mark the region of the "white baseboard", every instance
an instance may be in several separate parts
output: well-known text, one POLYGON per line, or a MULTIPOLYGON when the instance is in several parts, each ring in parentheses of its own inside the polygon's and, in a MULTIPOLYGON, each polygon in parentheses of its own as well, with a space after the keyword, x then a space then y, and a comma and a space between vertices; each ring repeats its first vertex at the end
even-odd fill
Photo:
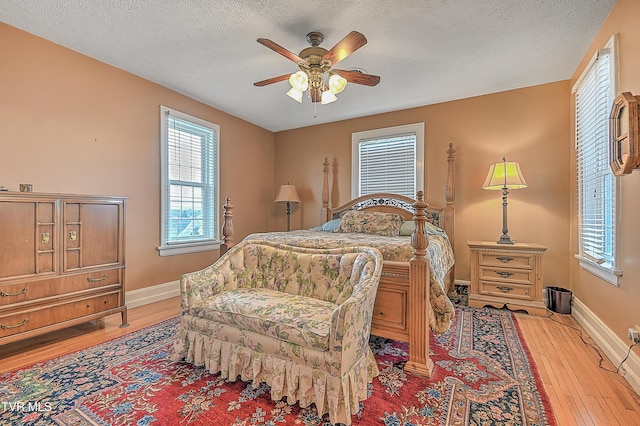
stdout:
MULTIPOLYGON (((598 318, 587 306, 574 296, 572 307, 572 315, 599 347, 610 361, 617 367, 627 354, 630 343, 621 339, 598 318)), ((640 357, 632 350, 629 356, 620 369, 620 373, 629 383, 638 394, 640 394, 640 357)))
POLYGON ((125 298, 126 304, 129 309, 160 301, 166 299, 178 296, 180 296, 180 289, 179 280, 169 282, 148 287, 125 292, 125 298))

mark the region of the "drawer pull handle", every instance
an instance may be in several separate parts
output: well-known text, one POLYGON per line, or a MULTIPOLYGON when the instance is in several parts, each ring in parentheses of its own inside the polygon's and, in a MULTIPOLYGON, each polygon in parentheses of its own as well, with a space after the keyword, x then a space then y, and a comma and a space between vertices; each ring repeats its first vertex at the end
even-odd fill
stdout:
POLYGON ((26 318, 21 323, 14 325, 8 325, 3 323, 0 327, 4 330, 13 328, 17 328, 23 326, 27 324, 29 320, 30 319, 26 318))
POLYGON ((513 275, 514 275, 514 273, 506 271, 493 271, 497 274, 504 278, 508 278, 513 275))
POLYGON ((495 287, 504 293, 507 293, 514 290, 514 288, 505 286, 497 286, 499 287, 495 287))
POLYGON ((515 260, 513 259, 515 258, 506 256, 502 256, 500 257, 496 257, 496 259, 503 263, 510 263, 508 262, 515 260))
POLYGON ((12 296, 16 296, 24 294, 26 294, 28 290, 28 287, 24 287, 23 290, 17 293, 7 293, 3 291, 0 291, 0 295, 3 296, 9 297, 12 296))
POLYGON ((99 282, 104 280, 108 278, 108 276, 106 273, 99 278, 95 278, 87 277, 87 281, 91 283, 99 282))

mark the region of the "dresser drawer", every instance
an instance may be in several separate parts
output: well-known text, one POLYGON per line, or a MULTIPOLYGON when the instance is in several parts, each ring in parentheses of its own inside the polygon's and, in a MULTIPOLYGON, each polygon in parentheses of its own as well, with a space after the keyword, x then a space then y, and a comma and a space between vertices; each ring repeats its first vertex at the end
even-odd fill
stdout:
POLYGON ((0 307, 16 303, 33 301, 38 299, 71 293, 84 290, 88 290, 109 285, 117 284, 122 282, 122 269, 113 269, 109 270, 101 271, 76 275, 62 276, 30 282, 23 282, 16 284, 6 284, 0 285, 0 307))
POLYGON ((479 265, 487 265, 511 268, 533 268, 534 264, 534 256, 528 254, 512 253, 488 252, 479 252, 479 265))
POLYGON ((524 284, 533 284, 534 280, 534 272, 532 269, 502 268, 490 266, 479 266, 479 280, 488 280, 524 284))
POLYGON ((498 283, 494 281, 482 281, 481 279, 479 293, 481 294, 493 296, 498 296, 503 298, 527 300, 533 300, 532 294, 532 286, 526 285, 521 285, 510 283, 498 283))
POLYGON ((119 307, 121 292, 116 291, 107 294, 68 301, 69 302, 53 305, 36 306, 32 309, 0 317, 0 338, 24 332, 46 326, 62 322, 119 307))

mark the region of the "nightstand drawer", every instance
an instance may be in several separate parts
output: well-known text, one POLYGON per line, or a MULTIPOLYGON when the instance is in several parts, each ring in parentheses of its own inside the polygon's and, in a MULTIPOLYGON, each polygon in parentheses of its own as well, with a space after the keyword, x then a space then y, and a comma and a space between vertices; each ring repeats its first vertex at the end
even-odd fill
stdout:
POLYGON ((503 297, 504 298, 512 299, 533 300, 531 293, 533 287, 529 285, 522 285, 511 283, 500 283, 493 281, 484 281, 480 280, 480 294, 503 297))
POLYGON ((533 268, 534 262, 534 256, 527 254, 510 253, 490 252, 479 252, 479 261, 480 265, 488 265, 512 268, 533 268))
POLYGON ((479 279, 484 280, 501 281, 503 282, 532 285, 534 281, 534 273, 533 269, 515 269, 501 268, 493 266, 479 266, 479 279))

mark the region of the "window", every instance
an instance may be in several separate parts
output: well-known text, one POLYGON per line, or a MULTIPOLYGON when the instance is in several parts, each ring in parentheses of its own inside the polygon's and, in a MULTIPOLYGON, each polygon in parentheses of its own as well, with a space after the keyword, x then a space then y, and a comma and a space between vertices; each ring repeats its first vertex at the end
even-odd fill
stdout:
POLYGON ((161 107, 161 245, 157 248, 161 256, 188 253, 215 249, 219 247, 219 217, 216 207, 219 203, 218 186, 219 168, 218 163, 220 126, 165 107, 161 107))
POLYGON ((418 190, 422 188, 424 180, 423 162, 424 156, 424 123, 418 123, 409 125, 352 133, 352 198, 379 192, 385 192, 403 195, 414 199, 418 190))
POLYGON ((617 285, 618 279, 622 274, 618 267, 616 244, 616 219, 618 192, 618 183, 609 166, 609 115, 615 92, 615 39, 612 39, 605 48, 599 51, 574 86, 576 123, 575 122, 576 140, 578 200, 578 224, 579 252, 577 256, 583 268, 605 280, 617 285))

